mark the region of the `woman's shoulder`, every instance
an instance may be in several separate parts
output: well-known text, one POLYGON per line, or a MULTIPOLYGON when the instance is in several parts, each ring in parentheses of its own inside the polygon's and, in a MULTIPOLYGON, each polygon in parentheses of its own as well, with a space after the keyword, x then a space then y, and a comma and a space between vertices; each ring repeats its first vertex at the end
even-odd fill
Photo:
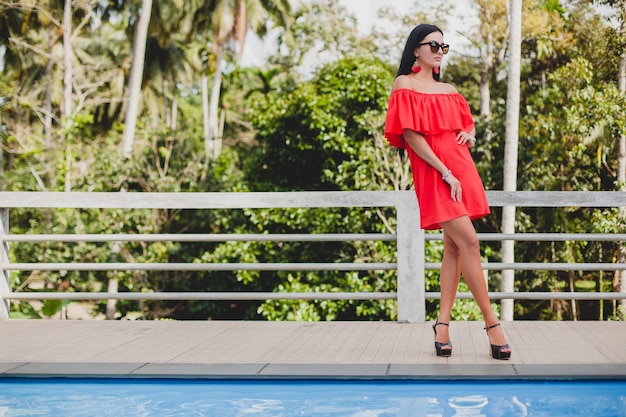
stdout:
POLYGON ((414 82, 406 75, 399 75, 395 80, 393 86, 393 91, 405 89, 414 89, 413 86, 414 82))
POLYGON ((411 90, 419 93, 428 94, 457 94, 458 92, 455 86, 451 84, 442 82, 430 83, 422 83, 416 80, 411 79, 408 75, 400 75, 395 79, 392 91, 401 90, 411 90))
POLYGON ((454 85, 447 83, 445 83, 441 82, 440 84, 444 94, 456 94, 459 92, 458 91, 454 85))

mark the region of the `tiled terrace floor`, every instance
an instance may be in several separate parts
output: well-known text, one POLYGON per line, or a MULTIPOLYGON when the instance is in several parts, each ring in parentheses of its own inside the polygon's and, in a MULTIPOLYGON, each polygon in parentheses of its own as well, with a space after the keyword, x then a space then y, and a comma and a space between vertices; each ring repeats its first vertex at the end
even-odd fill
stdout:
POLYGON ((626 379, 626 322, 555 322, 521 321, 502 323, 514 353, 510 361, 492 360, 489 355, 488 340, 482 322, 452 322, 451 337, 454 349, 451 359, 438 358, 434 353, 431 323, 363 322, 315 322, 209 321, 125 321, 7 320, 0 322, 0 377, 67 376, 96 377, 169 377, 224 378, 413 378, 421 379, 526 378, 564 379, 579 378, 626 379))

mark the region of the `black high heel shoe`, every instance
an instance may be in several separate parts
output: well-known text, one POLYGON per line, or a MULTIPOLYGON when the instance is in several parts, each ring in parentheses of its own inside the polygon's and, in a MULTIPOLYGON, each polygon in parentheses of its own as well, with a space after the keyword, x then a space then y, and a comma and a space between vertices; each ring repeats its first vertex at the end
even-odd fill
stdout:
MULTIPOLYGON (((444 343, 435 341, 435 347, 437 356, 442 357, 450 357, 452 353, 452 345, 450 341, 444 343)), ((441 325, 450 327, 448 323, 439 322, 437 321, 432 327, 436 336, 437 335, 436 326, 441 325)))
MULTIPOLYGON (((511 350, 508 344, 500 345, 490 344, 491 348, 491 352, 492 358, 502 360, 506 360, 510 359, 511 355, 511 350)), ((496 327, 501 326, 501 323, 497 323, 497 324, 483 328, 488 332, 491 329, 496 327)))

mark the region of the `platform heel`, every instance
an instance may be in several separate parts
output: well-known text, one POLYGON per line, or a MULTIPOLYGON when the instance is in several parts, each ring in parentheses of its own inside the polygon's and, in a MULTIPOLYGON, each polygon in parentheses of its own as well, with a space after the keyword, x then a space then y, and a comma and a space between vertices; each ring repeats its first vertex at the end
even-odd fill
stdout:
MULTIPOLYGON (((500 345, 490 344, 491 350, 491 355, 493 359, 506 360, 510 359, 511 355, 511 350, 508 344, 500 345)), ((490 326, 484 328, 488 334, 490 329, 501 326, 501 323, 497 323, 497 324, 490 326)))
MULTIPOLYGON (((442 357, 450 357, 452 353, 452 345, 450 341, 444 343, 435 341, 435 347, 437 356, 442 357)), ((432 327, 436 337, 437 332, 435 328, 439 325, 449 326, 449 324, 441 322, 436 322, 432 327)))

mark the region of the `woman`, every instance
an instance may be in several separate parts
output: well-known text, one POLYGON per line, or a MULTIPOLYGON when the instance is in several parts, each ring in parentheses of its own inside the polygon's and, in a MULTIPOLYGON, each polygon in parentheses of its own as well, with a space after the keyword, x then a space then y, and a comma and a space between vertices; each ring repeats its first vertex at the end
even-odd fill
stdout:
POLYGON ((491 356, 496 359, 510 359, 511 351, 497 317, 492 309, 481 265, 479 241, 472 221, 490 213, 483 185, 468 149, 475 145, 475 128, 468 104, 452 85, 438 81, 442 59, 450 47, 443 43, 443 32, 437 26, 422 24, 414 28, 407 40, 389 102, 385 130, 385 136, 390 144, 407 152, 412 168, 415 189, 420 207, 420 227, 424 229, 443 229, 444 250, 440 278, 441 295, 439 316, 433 327, 435 334, 435 348, 438 356, 449 357, 453 351, 449 336, 449 324, 451 311, 456 295, 461 272, 482 313, 491 346, 491 356))

